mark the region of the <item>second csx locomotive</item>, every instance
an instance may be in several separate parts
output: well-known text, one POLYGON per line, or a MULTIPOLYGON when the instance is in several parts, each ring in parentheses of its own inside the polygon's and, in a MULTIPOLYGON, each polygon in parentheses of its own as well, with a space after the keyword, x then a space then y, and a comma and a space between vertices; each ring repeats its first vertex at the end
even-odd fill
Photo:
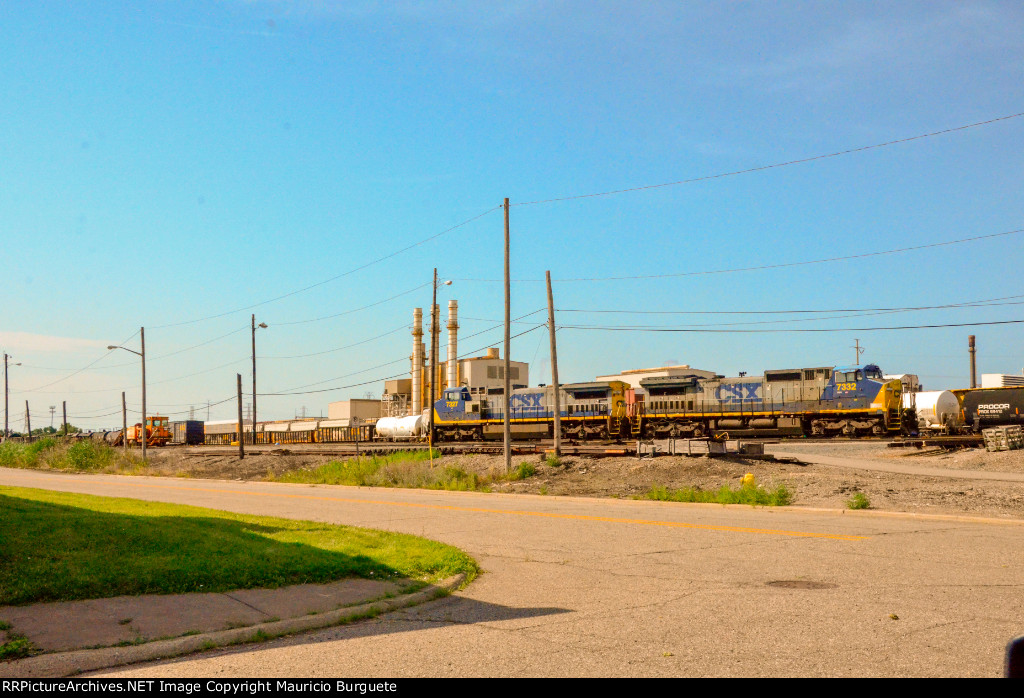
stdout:
MULTIPOLYGON (((908 419, 901 405, 902 386, 899 380, 885 380, 877 364, 846 367, 821 367, 765 371, 761 377, 706 377, 690 375, 641 379, 641 392, 620 381, 568 384, 560 387, 560 409, 563 435, 576 439, 683 437, 766 434, 820 436, 845 435, 882 435, 899 433, 908 419)), ((463 387, 447 389, 434 406, 436 440, 473 440, 502 437, 504 396, 475 394, 463 387)), ((554 391, 552 385, 514 390, 510 397, 510 423, 514 438, 545 438, 553 435, 554 391)))

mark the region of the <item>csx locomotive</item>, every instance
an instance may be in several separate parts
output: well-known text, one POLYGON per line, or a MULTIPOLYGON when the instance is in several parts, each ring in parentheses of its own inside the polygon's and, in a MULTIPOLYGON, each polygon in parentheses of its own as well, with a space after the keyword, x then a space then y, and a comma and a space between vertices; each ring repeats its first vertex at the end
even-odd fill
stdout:
MULTIPOLYGON (((899 380, 885 380, 877 364, 846 367, 822 367, 765 371, 762 377, 712 377, 689 375, 641 379, 642 394, 621 381, 567 384, 559 387, 562 433, 569 439, 601 439, 722 436, 726 433, 738 436, 761 435, 882 435, 899 433, 908 421, 901 404, 902 385, 899 380)), ((504 396, 473 393, 468 387, 448 388, 434 406, 435 440, 476 440, 503 437, 504 396)), ((551 385, 513 390, 510 399, 510 422, 513 438, 549 438, 554 432, 554 389, 551 385)))

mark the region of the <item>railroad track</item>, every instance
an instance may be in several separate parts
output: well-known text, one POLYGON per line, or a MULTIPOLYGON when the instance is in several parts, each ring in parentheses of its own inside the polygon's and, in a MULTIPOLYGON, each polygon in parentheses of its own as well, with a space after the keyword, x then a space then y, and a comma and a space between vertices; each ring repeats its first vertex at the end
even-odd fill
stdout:
MULTIPOLYGON (((427 450, 428 444, 420 442, 362 442, 358 443, 263 445, 245 445, 247 455, 262 454, 286 456, 297 455, 333 456, 386 455, 398 451, 427 450)), ((729 440, 765 444, 789 442, 805 444, 830 444, 835 445, 873 443, 887 443, 889 447, 942 448, 957 448, 983 445, 980 436, 900 437, 805 438, 755 437, 729 440)), ((563 456, 609 457, 632 455, 636 453, 635 441, 623 442, 562 442, 561 452, 563 456)), ((468 454, 482 454, 501 455, 504 449, 500 442, 438 442, 433 447, 443 455, 468 454)), ((551 440, 516 442, 512 444, 512 456, 543 455, 554 447, 551 440)), ((206 457, 237 457, 237 446, 195 446, 183 447, 179 445, 175 448, 187 448, 189 454, 206 457)))

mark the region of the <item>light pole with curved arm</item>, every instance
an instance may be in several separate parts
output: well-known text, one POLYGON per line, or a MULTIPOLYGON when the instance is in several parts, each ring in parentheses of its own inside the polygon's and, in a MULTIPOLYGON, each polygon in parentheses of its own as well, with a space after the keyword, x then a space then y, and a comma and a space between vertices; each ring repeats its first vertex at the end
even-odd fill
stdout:
MULTIPOLYGON (((252 313, 252 407, 252 443, 256 445, 256 427, 257 419, 256 396, 256 349, 255 340, 257 328, 267 328, 268 324, 261 322, 258 326, 255 322, 255 315, 252 313)), ((240 434, 238 438, 243 439, 245 434, 240 434)))
MULTIPOLYGON (((146 458, 146 449, 148 436, 148 432, 146 426, 146 386, 145 353, 144 326, 140 330, 141 352, 118 345, 108 345, 107 350, 121 349, 140 356, 141 360, 141 365, 142 387, 141 393, 142 397, 142 434, 140 439, 141 445, 141 454, 144 462, 146 458)), ((124 434, 122 438, 127 439, 127 434, 124 434)))

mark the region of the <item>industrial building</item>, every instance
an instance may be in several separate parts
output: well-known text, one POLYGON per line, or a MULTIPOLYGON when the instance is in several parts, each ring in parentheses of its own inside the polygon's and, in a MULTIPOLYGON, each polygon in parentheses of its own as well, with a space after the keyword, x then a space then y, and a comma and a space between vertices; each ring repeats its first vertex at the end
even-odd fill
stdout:
MULTIPOLYGON (((396 417, 419 414, 429 407, 432 382, 436 387, 433 392, 435 399, 439 399, 444 389, 450 387, 467 386, 473 394, 499 395, 504 393, 504 362, 497 348, 488 349, 484 356, 459 358, 457 346, 458 316, 458 302, 452 299, 448 304, 446 360, 440 361, 440 309, 436 305, 433 313, 437 327, 438 345, 436 366, 433 371, 429 367, 429 354, 423 335, 431 336, 430 327, 424 332, 422 308, 413 308, 413 349, 410 359, 410 378, 386 381, 379 407, 378 417, 396 417)), ((529 364, 522 362, 510 362, 509 371, 512 389, 529 387, 529 364)))
POLYGON ((982 374, 981 379, 981 388, 1024 387, 1024 375, 1008 374, 982 374))
POLYGON ((374 421, 381 416, 381 401, 376 399, 367 399, 353 399, 328 403, 328 420, 346 422, 337 426, 345 426, 374 421))

